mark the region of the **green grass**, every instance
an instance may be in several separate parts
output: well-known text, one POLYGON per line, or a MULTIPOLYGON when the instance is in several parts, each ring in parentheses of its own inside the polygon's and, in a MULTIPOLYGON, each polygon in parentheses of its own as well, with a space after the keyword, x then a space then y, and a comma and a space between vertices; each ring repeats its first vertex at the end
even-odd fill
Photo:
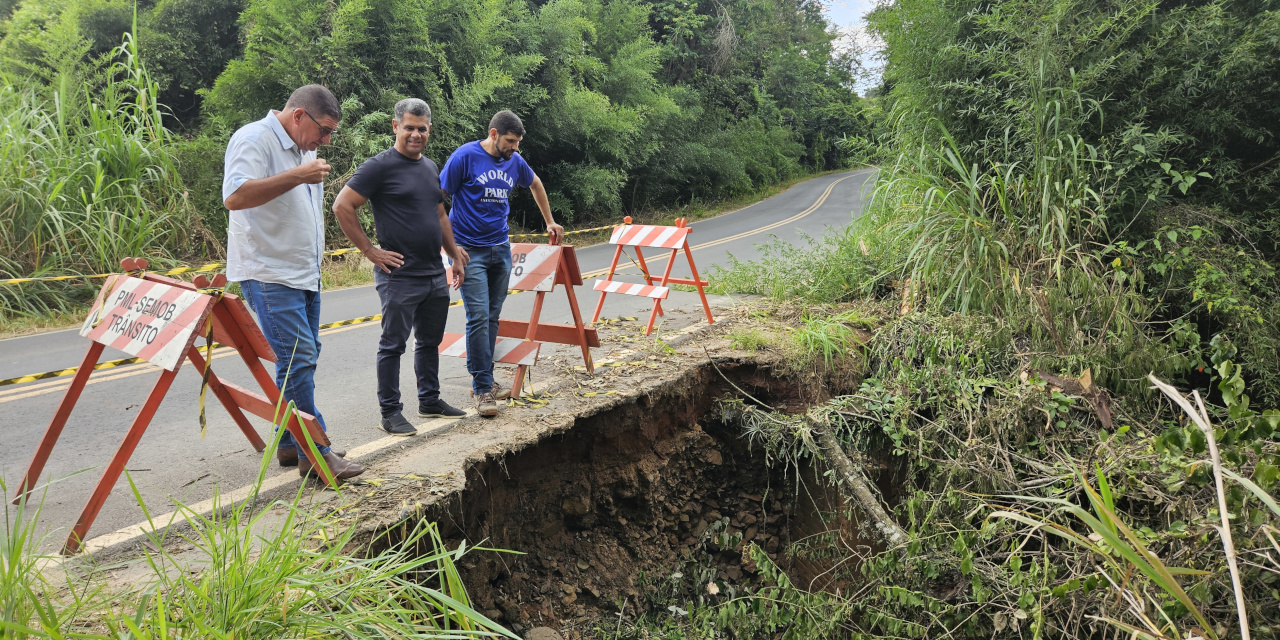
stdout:
MULTIPOLYGON (((15 508, 6 507, 0 539, 0 637, 15 640, 54 637, 45 630, 68 629, 91 608, 103 606, 102 588, 91 584, 61 586, 46 577, 40 566, 46 560, 38 551, 44 539, 36 534, 36 525, 43 503, 43 497, 37 502, 23 501, 15 508)), ((0 493, 9 496, 8 486, 0 479, 0 493)))
POLYGON ((793 339, 805 356, 816 360, 819 356, 826 367, 830 368, 833 364, 850 356, 859 343, 857 336, 857 329, 868 329, 873 328, 876 320, 864 317, 858 310, 850 310, 839 314, 831 315, 821 312, 805 313, 802 317, 802 324, 793 332, 793 339))
MULTIPOLYGON (((516 636, 477 612, 471 605, 456 565, 468 548, 447 549, 435 524, 420 519, 402 522, 386 549, 377 553, 356 538, 355 524, 341 524, 334 513, 314 511, 306 506, 307 486, 304 482, 291 501, 261 506, 256 495, 235 505, 215 504, 208 516, 179 505, 179 511, 191 525, 189 533, 168 528, 171 522, 152 522, 151 549, 144 558, 151 576, 122 587, 68 575, 66 586, 53 584, 42 569, 41 540, 34 535, 40 507, 24 500, 15 510, 6 509, 0 555, 0 638, 19 640, 76 638, 148 640, 174 639, 377 638, 463 638, 516 636), (178 541, 195 548, 181 557, 172 552, 178 541)), ((278 431, 264 455, 257 482, 261 486, 282 432, 278 431)), ((151 517, 130 477, 130 486, 149 521, 151 517)))
MULTIPOLYGON (((156 88, 139 63, 133 38, 126 37, 108 65, 83 70, 84 78, 62 77, 62 86, 33 88, 8 81, 0 85, 0 212, 0 278, 113 272, 123 256, 146 256, 159 266, 171 260, 174 247, 183 247, 195 223, 184 200, 183 190, 168 152, 169 134, 163 129, 156 88)), ((0 287, 0 315, 55 315, 75 308, 78 302, 65 285, 32 285, 0 287)))
POLYGON ((775 241, 760 246, 761 255, 755 260, 742 260, 730 253, 730 264, 724 268, 714 266, 709 269, 710 291, 723 294, 735 293, 765 296, 779 302, 797 299, 821 303, 833 303, 883 295, 887 292, 892 281, 891 266, 898 250, 899 239, 879 233, 879 220, 864 215, 839 232, 818 238, 809 237, 797 244, 775 241))
POLYGON ((769 344, 771 340, 769 336, 759 329, 754 327, 747 327, 734 330, 728 334, 732 348, 748 351, 759 351, 769 344))

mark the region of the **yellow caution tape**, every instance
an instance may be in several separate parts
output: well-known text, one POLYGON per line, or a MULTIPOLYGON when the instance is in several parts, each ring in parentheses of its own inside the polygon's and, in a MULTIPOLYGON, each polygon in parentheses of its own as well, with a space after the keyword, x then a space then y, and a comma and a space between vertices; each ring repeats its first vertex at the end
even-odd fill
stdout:
POLYGON ((594 391, 588 392, 577 392, 577 396, 586 397, 607 396, 618 395, 618 391, 614 390, 609 390, 607 391, 602 391, 598 392, 594 391))
MULTIPOLYGON (((596 363, 594 367, 607 367, 612 368, 628 366, 632 366, 652 368, 659 368, 659 364, 642 361, 603 361, 605 362, 596 363)), ((585 371, 586 367, 582 365, 577 365, 572 368, 578 371, 585 371)))
MULTIPOLYGON (((72 367, 70 368, 35 374, 26 375, 15 378, 0 380, 0 386, 5 386, 51 378, 74 375, 78 371, 78 367, 72 367)), ((94 366, 94 370, 107 369, 136 363, 142 360, 139 358, 128 358, 118 360, 103 362, 94 366)))
POLYGON ((515 406, 541 408, 548 406, 550 401, 555 397, 553 394, 541 393, 528 393, 519 398, 507 398, 507 406, 515 406))
POLYGON ((325 329, 350 325, 359 324, 367 322, 377 321, 382 318, 381 313, 369 316, 361 317, 330 323, 320 325, 320 329, 325 329))
MULTIPOLYGON (((79 367, 72 367, 53 371, 26 375, 8 379, 0 379, 0 387, 36 381, 45 379, 75 375, 79 367)), ((319 328, 323 330, 332 328, 378 321, 382 318, 381 314, 373 315, 329 323, 321 324, 319 328)), ((143 360, 135 357, 103 362, 94 366, 93 371, 112 368, 143 362, 143 360)), ((209 348, 216 349, 225 346, 214 342, 209 348)), ((450 306, 461 306, 462 300, 450 302, 450 306)), ((512 290, 509 295, 520 293, 512 290)))
MULTIPOLYGON (((88 274, 0 279, 0 286, 9 285, 15 285, 33 282, 52 282, 74 280, 81 280, 105 278, 116 274, 88 274)), ((154 272, 158 275, 166 276, 204 273, 218 270, 226 266, 226 262, 213 262, 200 265, 188 265, 161 272, 154 272)), ((598 227, 565 232, 565 236, 590 233, 608 229, 613 229, 615 225, 598 227)), ((330 257, 339 256, 359 251, 355 248, 343 248, 324 252, 324 255, 330 257)), ((511 234, 511 238, 550 237, 548 233, 532 234, 511 234)))
MULTIPOLYGON (((98 279, 118 274, 108 273, 106 274, 70 275, 42 277, 17 278, 0 280, 0 286, 20 284, 30 282, 50 282, 83 279, 98 279)), ((214 262, 196 266, 185 266, 162 272, 154 272, 158 275, 166 276, 193 273, 203 273, 218 270, 225 266, 225 262, 214 262)))
MULTIPOLYGON (((598 227, 564 232, 564 236, 576 235, 596 232, 604 230, 613 230, 618 225, 607 225, 598 227)), ((522 238, 526 238, 549 237, 549 233, 524 233, 520 234, 511 234, 509 237, 513 239, 522 238)))
MULTIPOLYGON (((206 393, 212 371, 212 356, 215 345, 214 338, 214 322, 208 322, 208 330, 206 338, 206 344, 204 368, 199 395, 198 408, 198 416, 200 427, 200 435, 202 439, 207 435, 207 422, 205 408, 206 393)), ((214 295, 215 299, 214 304, 220 301, 225 292, 225 281, 224 286, 218 289, 214 295)))

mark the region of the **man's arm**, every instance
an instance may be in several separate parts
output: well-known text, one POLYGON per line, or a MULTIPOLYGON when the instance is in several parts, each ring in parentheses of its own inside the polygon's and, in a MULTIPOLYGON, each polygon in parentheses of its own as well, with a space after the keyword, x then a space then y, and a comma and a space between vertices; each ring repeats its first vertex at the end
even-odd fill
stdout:
POLYGON ((332 168, 324 159, 316 158, 297 167, 275 175, 264 178, 246 180, 235 191, 225 198, 224 205, 230 210, 243 210, 263 205, 280 196, 297 186, 303 184, 321 184, 332 168))
POLYGON ((535 176, 530 188, 534 197, 536 203, 546 223, 547 228, 551 238, 554 241, 562 237, 564 231, 562 226, 556 223, 553 218, 549 205, 549 201, 544 187, 539 177, 535 176))
POLYGON ((454 289, 460 288, 465 272, 465 266, 469 259, 468 254, 460 247, 456 245, 448 215, 443 203, 439 203, 438 208, 438 214, 445 253, 450 256, 453 262, 450 268, 450 280, 454 289))
POLYGON ((360 224, 356 213, 357 209, 367 203, 367 198, 345 185, 334 202, 333 210, 346 237, 373 263, 388 273, 404 264, 401 254, 374 246, 360 224))

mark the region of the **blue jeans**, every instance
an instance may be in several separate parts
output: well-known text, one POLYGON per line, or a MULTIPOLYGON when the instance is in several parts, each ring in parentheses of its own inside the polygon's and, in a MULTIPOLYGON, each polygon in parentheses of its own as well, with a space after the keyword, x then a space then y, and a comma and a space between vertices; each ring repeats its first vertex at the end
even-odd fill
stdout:
MULTIPOLYGON (((296 289, 280 284, 247 280, 240 283, 243 296, 255 313, 265 336, 277 358, 276 384, 282 389, 285 400, 294 402, 297 409, 315 416, 322 429, 327 430, 324 420, 314 404, 314 375, 321 347, 319 332, 320 292, 296 289)), ((300 456, 308 457, 306 446, 299 447, 287 430, 282 436, 279 445, 280 449, 298 448, 300 456)), ((327 454, 331 448, 316 444, 322 455, 327 454)))
POLYGON ((466 326, 467 368, 473 379, 473 390, 477 395, 491 390, 493 386, 493 355, 498 333, 500 314, 507 295, 511 268, 511 249, 508 242, 499 245, 483 247, 463 246, 469 256, 460 293, 464 303, 467 321, 466 326))

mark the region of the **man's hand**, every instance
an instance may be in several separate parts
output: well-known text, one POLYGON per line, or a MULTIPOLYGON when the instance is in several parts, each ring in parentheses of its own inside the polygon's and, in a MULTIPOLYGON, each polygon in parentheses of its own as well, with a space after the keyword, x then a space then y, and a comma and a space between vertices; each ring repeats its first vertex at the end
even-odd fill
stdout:
POLYGON ((459 246, 457 248, 458 255, 458 259, 455 259, 454 263, 459 263, 464 267, 469 261, 469 255, 463 247, 459 246))
POLYGON ((317 158, 293 168, 291 171, 301 184, 317 184, 322 183, 325 178, 331 171, 331 166, 323 159, 317 158))
POLYGON ((459 289, 463 281, 465 273, 465 266, 459 261, 455 260, 449 267, 449 278, 453 289, 459 289))
POLYGON ((305 184, 320 184, 331 171, 331 167, 325 160, 317 158, 293 168, 268 177, 248 180, 242 183, 239 188, 224 200, 224 205, 232 211, 249 209, 264 205, 296 187, 305 184))
POLYGON ((381 249, 377 247, 371 247, 370 249, 363 252, 366 258, 389 274, 393 268, 397 268, 403 265, 403 256, 398 253, 381 249))
POLYGON ((551 240, 554 243, 563 238, 564 230, 561 225, 553 222, 547 225, 548 232, 551 240))

